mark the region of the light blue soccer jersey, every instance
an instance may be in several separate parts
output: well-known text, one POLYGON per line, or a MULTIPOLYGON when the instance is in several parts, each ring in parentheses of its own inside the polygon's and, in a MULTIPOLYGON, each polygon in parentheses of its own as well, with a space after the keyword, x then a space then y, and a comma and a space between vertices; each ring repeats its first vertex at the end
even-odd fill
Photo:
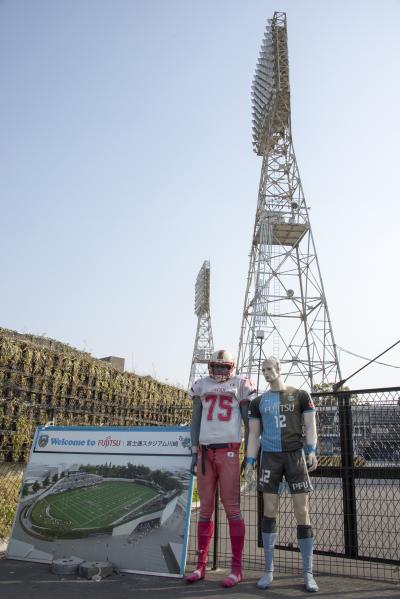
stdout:
POLYGON ((273 452, 292 451, 303 447, 302 432, 302 412, 315 411, 315 407, 311 397, 306 391, 296 389, 289 387, 284 391, 277 392, 273 391, 268 391, 257 397, 250 403, 249 410, 249 418, 258 418, 262 423, 261 446, 263 451, 273 452))

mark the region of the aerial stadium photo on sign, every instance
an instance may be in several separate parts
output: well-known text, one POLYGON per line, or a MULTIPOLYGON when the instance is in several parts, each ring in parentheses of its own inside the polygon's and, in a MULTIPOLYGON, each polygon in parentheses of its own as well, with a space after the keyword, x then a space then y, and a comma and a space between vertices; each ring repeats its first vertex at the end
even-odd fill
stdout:
POLYGON ((89 561, 109 561, 120 570, 182 577, 185 564, 192 489, 192 478, 189 471, 190 459, 190 435, 188 429, 180 427, 113 428, 97 427, 40 427, 36 433, 29 463, 25 472, 19 504, 7 553, 8 558, 49 563, 58 558, 72 555, 89 561))

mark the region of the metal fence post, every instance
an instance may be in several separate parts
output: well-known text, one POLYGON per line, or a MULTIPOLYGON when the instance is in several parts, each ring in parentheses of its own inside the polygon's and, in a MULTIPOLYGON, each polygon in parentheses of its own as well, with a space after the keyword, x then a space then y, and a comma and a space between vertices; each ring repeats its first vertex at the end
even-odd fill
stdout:
POLYGON ((344 523, 344 531, 345 553, 346 557, 356 558, 358 555, 357 512, 355 490, 354 461, 354 454, 352 432, 352 415, 350 401, 351 394, 338 392, 338 396, 339 423, 340 429, 342 476, 344 523))

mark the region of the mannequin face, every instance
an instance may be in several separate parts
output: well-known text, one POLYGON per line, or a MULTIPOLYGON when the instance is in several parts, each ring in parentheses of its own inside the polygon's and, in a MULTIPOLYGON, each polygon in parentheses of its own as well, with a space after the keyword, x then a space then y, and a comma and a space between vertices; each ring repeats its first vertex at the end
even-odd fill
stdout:
POLYGON ((271 384, 272 383, 276 381, 280 378, 280 372, 279 365, 278 365, 274 362, 267 359, 263 362, 262 367, 262 371, 265 378, 267 382, 271 384))

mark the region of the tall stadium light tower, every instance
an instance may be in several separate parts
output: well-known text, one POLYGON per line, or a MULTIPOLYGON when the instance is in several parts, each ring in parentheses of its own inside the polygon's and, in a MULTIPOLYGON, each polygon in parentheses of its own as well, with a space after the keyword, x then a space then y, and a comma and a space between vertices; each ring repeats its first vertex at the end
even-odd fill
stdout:
POLYGON ((313 388, 315 384, 334 382, 341 379, 336 348, 307 208, 301 183, 292 141, 286 13, 275 12, 273 18, 268 21, 252 86, 253 128, 253 144, 255 153, 263 158, 251 252, 238 354, 238 372, 257 378, 260 348, 256 332, 263 331, 262 357, 277 356, 281 361, 284 378, 296 379, 297 386, 313 388))
POLYGON ((209 261, 204 261, 196 279, 195 290, 195 313, 198 319, 195 342, 189 380, 189 389, 197 378, 204 376, 208 374, 207 364, 214 350, 211 322, 210 309, 210 265, 209 261))

